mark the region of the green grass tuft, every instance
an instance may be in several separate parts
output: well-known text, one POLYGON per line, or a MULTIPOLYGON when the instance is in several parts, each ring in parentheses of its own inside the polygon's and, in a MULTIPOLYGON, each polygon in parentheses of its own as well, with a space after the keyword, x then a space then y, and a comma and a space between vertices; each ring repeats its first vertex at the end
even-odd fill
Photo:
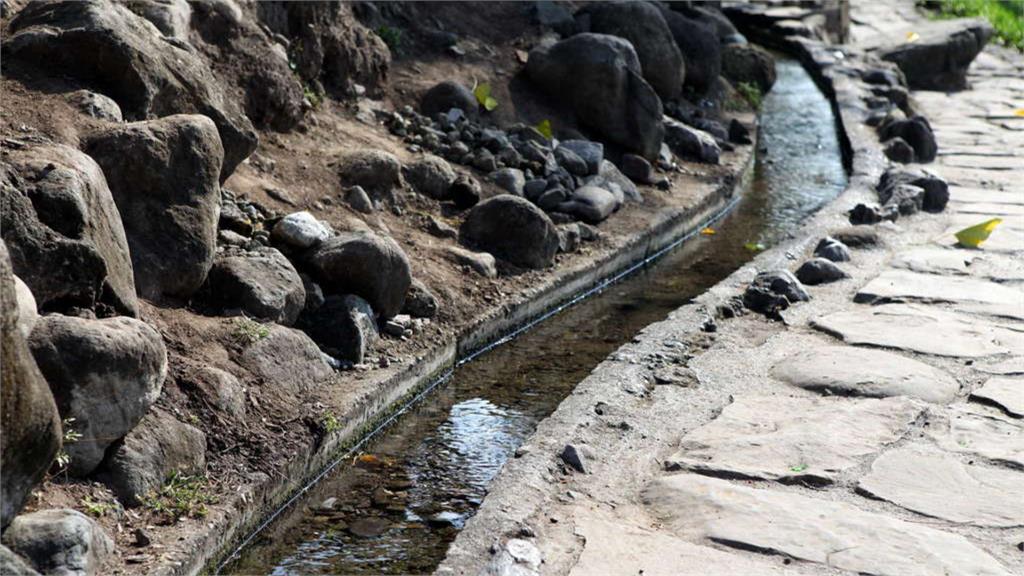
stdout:
POLYGON ((759 110, 762 105, 763 95, 760 89, 756 84, 748 82, 740 82, 736 87, 737 91, 744 97, 754 109, 759 110))
POLYGON ((143 505, 149 509, 168 518, 172 523, 183 517, 200 518, 205 517, 208 512, 207 506, 216 502, 216 498, 208 493, 206 478, 199 476, 189 476, 175 471, 160 489, 147 495, 143 499, 143 505))
POLYGON ((1024 51, 1024 0, 941 0, 924 3, 929 7, 937 7, 937 11, 932 14, 937 18, 978 17, 984 17, 990 22, 996 31, 996 38, 1005 45, 1024 51))

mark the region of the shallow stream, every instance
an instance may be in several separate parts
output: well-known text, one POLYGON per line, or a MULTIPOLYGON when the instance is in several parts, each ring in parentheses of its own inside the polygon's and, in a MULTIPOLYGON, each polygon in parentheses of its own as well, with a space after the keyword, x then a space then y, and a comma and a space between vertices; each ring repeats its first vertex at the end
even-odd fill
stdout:
POLYGON ((227 574, 384 574, 429 573, 442 561, 449 544, 486 495, 488 484, 516 449, 598 363, 641 330, 708 289, 754 257, 754 245, 770 246, 783 239, 809 215, 837 196, 847 184, 830 105, 797 62, 780 58, 777 64, 778 80, 764 101, 754 185, 728 215, 713 223, 714 235, 697 235, 644 268, 463 365, 362 448, 362 456, 341 463, 247 544, 220 572, 227 574))

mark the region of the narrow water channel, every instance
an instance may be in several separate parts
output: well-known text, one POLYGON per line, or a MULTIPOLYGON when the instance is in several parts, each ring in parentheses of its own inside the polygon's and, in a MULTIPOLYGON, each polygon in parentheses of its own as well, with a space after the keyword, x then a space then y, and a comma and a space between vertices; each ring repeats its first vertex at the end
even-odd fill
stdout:
POLYGON ((746 243, 773 245, 803 220, 845 188, 846 179, 830 106, 797 62, 780 58, 777 65, 778 81, 764 102, 754 186, 732 212, 714 224, 715 234, 696 236, 651 265, 549 319, 515 339, 459 367, 448 379, 363 447, 363 456, 344 462, 254 538, 221 572, 227 574, 272 574, 276 575, 432 573, 457 533, 483 500, 488 484, 519 445, 598 363, 643 328, 699 295, 754 257, 746 243))

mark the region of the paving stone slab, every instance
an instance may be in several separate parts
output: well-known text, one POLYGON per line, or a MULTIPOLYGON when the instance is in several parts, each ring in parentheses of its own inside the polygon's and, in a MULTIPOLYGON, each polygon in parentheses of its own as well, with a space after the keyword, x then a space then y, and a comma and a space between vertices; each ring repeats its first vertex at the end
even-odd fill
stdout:
POLYGON ((886 270, 859 290, 854 297, 854 302, 867 303, 898 301, 943 302, 960 304, 957 309, 1009 318, 1024 320, 1024 290, 995 283, 983 279, 925 274, 902 270, 886 270))
POLYGON ((891 267, 929 274, 967 275, 1010 283, 1024 282, 1024 260, 1011 258, 995 253, 953 247, 949 248, 917 247, 897 254, 890 263, 891 267))
MULTIPOLYGON (((1019 185, 1019 178, 1014 171, 1006 170, 990 170, 953 166, 933 166, 933 170, 941 175, 952 185, 980 187, 994 187, 1010 189, 1019 185)), ((986 129, 992 131, 990 123, 986 129)))
POLYGON ((898 349, 942 356, 975 358, 1024 350, 1024 333, 994 323, 957 313, 917 304, 885 304, 869 307, 859 307, 822 316, 811 321, 812 327, 837 337, 850 344, 898 349))
POLYGON ((940 447, 948 451, 974 455, 991 461, 1009 465, 1019 468, 1024 468, 1024 423, 1004 414, 996 408, 971 403, 956 405, 947 410, 933 414, 929 420, 928 433, 940 447))
POLYGON ((803 350, 784 359, 773 367, 772 375, 780 380, 801 388, 842 396, 882 397, 905 396, 930 402, 944 404, 952 401, 960 389, 957 380, 947 373, 922 362, 889 352, 848 346, 821 346, 803 350))
MULTIPOLYGON (((992 403, 996 405, 1012 416, 1020 418, 1024 417, 1024 378, 994 377, 988 380, 978 389, 971 393, 971 399, 992 403)), ((1024 489, 1024 483, 1021 488, 1024 489)))
POLYGON ((666 527, 685 539, 703 538, 732 547, 786 555, 848 571, 882 576, 983 575, 1010 575, 1009 571, 996 560, 961 536, 859 509, 847 503, 830 501, 774 490, 754 489, 733 482, 690 474, 682 474, 657 479, 644 492, 645 500, 666 527))
MULTIPOLYGON (((1024 233, 1011 227, 1000 225, 994 230, 986 241, 976 250, 981 253, 992 252, 1008 254, 1016 254, 1024 252, 1024 233)), ((935 243, 941 246, 959 246, 954 234, 967 225, 979 223, 987 219, 983 217, 971 218, 970 224, 959 225, 955 224, 951 226, 943 233, 935 239, 935 243)))
POLYGON ((584 548, 577 562, 569 574, 575 576, 591 576, 599 574, 658 576, 705 576, 709 574, 740 576, 753 575, 781 575, 789 572, 780 567, 748 555, 724 552, 710 547, 693 544, 668 534, 653 531, 615 521, 578 516, 574 519, 576 535, 584 541, 584 548))
POLYGON ((1004 360, 974 365, 976 369, 982 372, 999 375, 1024 375, 1024 356, 1014 356, 1004 360))
MULTIPOLYGON (((949 205, 950 211, 956 214, 975 214, 988 216, 993 215, 1001 218, 1012 223, 1020 220, 1024 213, 1024 205, 1005 203, 977 202, 962 203, 960 202, 951 202, 949 205)), ((1020 161, 1024 166, 1024 157, 1020 161)))
POLYGON ((1007 469, 978 465, 967 465, 947 453, 921 446, 912 446, 893 450, 885 453, 873 462, 869 473, 858 482, 858 491, 879 499, 885 500, 912 511, 951 522, 982 527, 1014 527, 1024 525, 1024 499, 1021 495, 1021 488, 1024 484, 1024 473, 1007 469))
MULTIPOLYGON (((1022 162, 1020 158, 1005 156, 995 156, 983 155, 966 154, 962 155, 950 156, 940 158, 939 163, 944 166, 963 167, 968 168, 1001 171, 1019 170, 1022 162)), ((990 116, 990 112, 985 115, 990 116)))
POLYGON ((842 471, 858 465, 863 457, 876 453, 886 445, 899 439, 923 410, 922 405, 905 398, 868 399, 806 398, 771 396, 741 396, 725 407, 717 418, 684 436, 677 452, 666 460, 666 469, 687 469, 707 474, 823 485, 832 483, 842 471))

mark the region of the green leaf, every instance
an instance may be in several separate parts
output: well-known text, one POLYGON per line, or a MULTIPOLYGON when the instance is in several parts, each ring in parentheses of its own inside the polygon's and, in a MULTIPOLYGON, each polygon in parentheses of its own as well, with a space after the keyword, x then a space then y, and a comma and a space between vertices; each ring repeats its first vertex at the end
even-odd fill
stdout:
POLYGON ((748 242, 744 244, 744 248, 752 252, 758 252, 762 251, 766 249, 765 245, 759 242, 748 242))
POLYGON ((805 464, 801 464, 790 467, 790 471, 793 472, 797 473, 802 472, 808 468, 809 467, 805 464))
POLYGON ((474 95, 480 105, 484 107, 485 110, 490 111, 494 110, 498 105, 498 101, 491 96, 491 86, 487 83, 480 83, 474 90, 474 95))
POLYGON ((546 119, 538 123, 535 128, 548 140, 552 140, 553 136, 553 132, 552 127, 550 120, 546 119))

